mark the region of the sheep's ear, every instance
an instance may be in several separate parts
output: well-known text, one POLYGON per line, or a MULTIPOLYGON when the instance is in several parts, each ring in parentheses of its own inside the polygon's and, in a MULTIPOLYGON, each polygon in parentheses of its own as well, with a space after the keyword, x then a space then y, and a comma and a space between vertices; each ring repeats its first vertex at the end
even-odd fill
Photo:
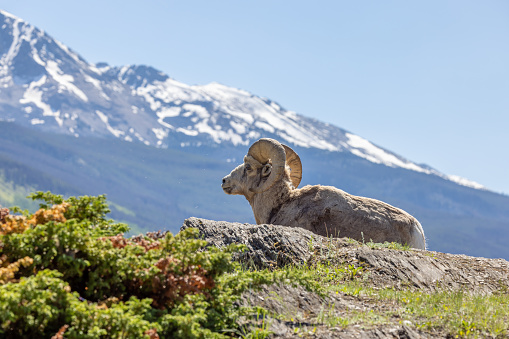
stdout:
POLYGON ((261 172, 261 176, 264 177, 266 177, 270 175, 272 169, 272 165, 270 164, 265 164, 262 168, 261 172))

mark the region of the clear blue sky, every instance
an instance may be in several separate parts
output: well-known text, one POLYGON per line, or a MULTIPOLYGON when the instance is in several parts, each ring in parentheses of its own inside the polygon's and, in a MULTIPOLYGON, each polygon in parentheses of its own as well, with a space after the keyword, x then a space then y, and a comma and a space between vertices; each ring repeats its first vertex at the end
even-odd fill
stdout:
POLYGON ((0 0, 0 8, 20 17, 61 41, 93 63, 104 61, 112 65, 147 64, 163 71, 176 80, 189 84, 204 84, 215 81, 270 98, 290 110, 337 125, 418 163, 425 163, 447 174, 459 175, 478 182, 497 192, 509 192, 509 1, 476 0, 372 1, 290 1, 276 0, 184 1, 154 0, 138 1, 0 0))

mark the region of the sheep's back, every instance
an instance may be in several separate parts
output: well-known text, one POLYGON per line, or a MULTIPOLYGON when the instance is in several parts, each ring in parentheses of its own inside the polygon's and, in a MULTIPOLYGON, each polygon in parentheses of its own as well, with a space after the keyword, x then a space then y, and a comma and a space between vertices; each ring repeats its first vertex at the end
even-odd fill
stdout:
POLYGON ((306 186, 298 190, 295 190, 288 201, 281 206, 279 213, 272 218, 271 223, 304 228, 322 236, 349 237, 361 241, 372 241, 376 242, 393 241, 401 243, 411 243, 412 229, 416 220, 411 215, 400 209, 383 202, 369 198, 353 196, 333 186, 316 186, 306 186))

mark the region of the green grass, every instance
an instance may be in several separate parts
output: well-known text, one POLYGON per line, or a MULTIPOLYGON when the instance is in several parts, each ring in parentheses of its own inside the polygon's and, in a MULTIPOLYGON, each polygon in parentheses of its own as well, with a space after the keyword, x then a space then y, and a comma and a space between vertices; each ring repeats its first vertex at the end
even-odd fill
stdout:
POLYGON ((400 307, 400 317, 412 320, 420 328, 427 330, 440 329, 457 336, 482 335, 488 335, 495 336, 507 334, 509 329, 509 298, 508 294, 476 295, 462 291, 440 291, 427 294, 419 292, 405 290, 401 291, 391 290, 375 291, 371 289, 370 293, 378 300, 396 302, 400 307))
MULTIPOLYGON (((419 290, 403 284, 399 289, 374 286, 369 279, 370 271, 360 263, 355 264, 343 262, 333 240, 329 239, 318 250, 316 240, 311 239, 308 244, 310 250, 314 251, 315 257, 307 266, 284 268, 286 270, 294 271, 293 276, 308 276, 321 287, 318 292, 324 295, 353 298, 354 302, 358 307, 336 308, 333 302, 326 304, 312 317, 304 320, 307 323, 314 323, 331 328, 347 328, 353 325, 368 329, 381 325, 397 325, 404 324, 414 329, 457 338, 489 337, 509 336, 509 291, 504 290, 488 295, 475 294, 465 290, 439 290, 435 291, 419 290)), ((285 314, 274 314, 270 316, 295 323, 295 334, 305 336, 312 335, 317 328, 299 325, 304 321, 286 311, 285 314)), ((347 241, 355 246, 367 246, 373 249, 386 249, 411 251, 410 247, 392 243, 379 244, 370 242, 364 244, 351 239, 347 241)), ((270 297, 278 300, 277 294, 270 297)))
POLYGON ((441 291, 431 292, 412 289, 377 288, 369 285, 366 279, 369 272, 363 268, 350 265, 332 265, 319 263, 311 267, 296 267, 292 269, 310 273, 326 294, 337 294, 355 297, 362 301, 368 308, 364 310, 350 309, 338 315, 332 305, 324 305, 317 318, 318 323, 331 327, 338 327, 345 328, 352 325, 360 325, 367 328, 385 324, 404 323, 418 329, 431 332, 436 331, 458 337, 479 337, 509 335, 509 294, 505 291, 488 295, 473 294, 466 291, 441 291))
POLYGON ((385 314, 371 310, 367 311, 354 309, 348 310, 340 316, 337 315, 334 309, 334 304, 327 307, 328 308, 323 308, 318 315, 317 319, 318 323, 324 324, 330 327, 338 327, 345 328, 352 325, 366 325, 371 326, 387 324, 389 316, 385 314))
POLYGON ((376 243, 371 240, 367 242, 363 241, 362 242, 349 238, 347 238, 347 242, 354 245, 364 245, 372 249, 391 249, 396 250, 407 251, 412 249, 410 246, 401 244, 396 242, 392 242, 376 243))

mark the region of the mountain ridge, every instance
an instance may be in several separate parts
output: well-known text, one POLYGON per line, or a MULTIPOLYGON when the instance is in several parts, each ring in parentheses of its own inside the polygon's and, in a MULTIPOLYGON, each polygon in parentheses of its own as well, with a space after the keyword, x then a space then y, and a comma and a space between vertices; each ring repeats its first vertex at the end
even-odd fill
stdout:
POLYGON ((158 147, 199 146, 205 143, 221 145, 226 143, 246 146, 261 137, 272 137, 295 146, 351 153, 375 163, 380 163, 393 167, 400 167, 439 176, 463 185, 479 189, 487 189, 482 185, 467 179, 444 174, 426 165, 420 165, 372 143, 366 139, 335 126, 286 110, 277 102, 251 94, 247 91, 230 87, 215 82, 205 85, 186 85, 149 66, 139 65, 112 67, 104 63, 93 65, 86 62, 83 58, 66 46, 21 19, 2 11, 3 21, 2 40, 7 35, 12 37, 12 42, 7 52, 1 58, 0 86, 10 89, 3 96, 0 92, 0 107, 4 116, 0 119, 16 122, 39 129, 78 136, 83 135, 119 138, 130 142, 135 141, 158 147), (20 62, 24 67, 17 67, 20 62))

